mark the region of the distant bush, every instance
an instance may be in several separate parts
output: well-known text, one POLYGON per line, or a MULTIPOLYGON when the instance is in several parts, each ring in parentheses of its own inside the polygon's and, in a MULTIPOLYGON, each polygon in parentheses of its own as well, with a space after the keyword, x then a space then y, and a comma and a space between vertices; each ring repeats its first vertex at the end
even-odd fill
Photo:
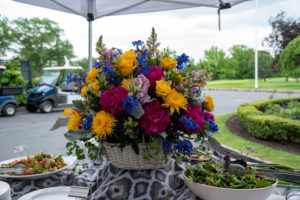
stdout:
POLYGON ((273 140, 278 141, 284 143, 296 143, 300 144, 300 121, 281 117, 279 116, 266 114, 265 112, 267 108, 268 108, 270 104, 287 104, 293 101, 300 101, 300 96, 295 98, 274 99, 268 100, 262 100, 258 101, 250 102, 243 104, 238 107, 238 115, 240 123, 247 129, 249 133, 255 137, 260 139, 273 140))

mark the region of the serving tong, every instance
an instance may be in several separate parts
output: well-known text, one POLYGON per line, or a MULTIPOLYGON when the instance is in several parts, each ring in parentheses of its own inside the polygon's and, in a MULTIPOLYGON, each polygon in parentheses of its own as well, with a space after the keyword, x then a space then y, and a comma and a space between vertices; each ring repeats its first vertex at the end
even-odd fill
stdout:
POLYGON ((27 166, 23 163, 18 163, 16 164, 11 167, 0 167, 0 173, 5 173, 5 174, 9 173, 13 173, 18 175, 22 175, 25 171, 27 168, 27 166))

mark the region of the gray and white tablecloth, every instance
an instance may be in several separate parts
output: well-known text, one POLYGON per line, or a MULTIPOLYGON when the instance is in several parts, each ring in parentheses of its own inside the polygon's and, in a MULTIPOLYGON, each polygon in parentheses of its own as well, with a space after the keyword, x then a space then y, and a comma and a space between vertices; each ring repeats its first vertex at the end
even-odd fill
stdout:
MULTIPOLYGON (((89 198, 91 200, 125 200, 129 199, 144 200, 148 200, 152 199, 156 200, 175 199, 173 200, 189 199, 194 200, 198 199, 185 185, 181 175, 184 169, 181 165, 178 165, 175 161, 171 160, 166 168, 155 170, 146 170, 140 171, 119 169, 115 167, 108 162, 85 170, 80 173, 75 173, 71 170, 66 170, 55 174, 50 177, 32 180, 14 180, 10 179, 4 180, 10 184, 12 193, 12 199, 17 200, 23 195, 36 190, 50 187, 63 186, 74 186, 72 185, 90 187, 91 191, 89 198)), ((286 198, 279 196, 282 191, 277 190, 278 195, 274 195, 267 200, 282 200, 286 198)))

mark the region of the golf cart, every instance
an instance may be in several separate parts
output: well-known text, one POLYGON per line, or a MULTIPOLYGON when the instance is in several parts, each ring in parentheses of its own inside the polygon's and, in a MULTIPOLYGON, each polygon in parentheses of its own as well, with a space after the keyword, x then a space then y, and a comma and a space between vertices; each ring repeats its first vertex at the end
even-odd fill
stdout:
POLYGON ((78 89, 72 84, 68 85, 64 81, 66 76, 68 72, 76 70, 82 70, 82 67, 76 66, 69 66, 65 67, 51 67, 43 68, 42 76, 37 86, 28 92, 26 108, 29 112, 36 112, 39 108, 42 113, 47 113, 51 112, 55 108, 61 108, 68 107, 72 106, 72 101, 78 99, 83 99, 77 92, 78 89))
POLYGON ((1 87, 0 88, 0 113, 1 111, 4 116, 11 116, 15 115, 16 112, 18 107, 18 104, 14 96, 12 95, 18 95, 23 94, 23 87, 17 87, 3 86, 1 87))

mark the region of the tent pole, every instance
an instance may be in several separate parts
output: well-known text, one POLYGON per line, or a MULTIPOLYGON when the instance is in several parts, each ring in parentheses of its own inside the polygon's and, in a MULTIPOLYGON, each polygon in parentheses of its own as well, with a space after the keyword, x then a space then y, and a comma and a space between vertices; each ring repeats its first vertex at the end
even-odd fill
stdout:
POLYGON ((92 21, 88 21, 89 26, 88 39, 89 40, 88 43, 88 68, 90 72, 92 69, 92 21))
POLYGON ((258 88, 258 51, 257 47, 258 31, 258 0, 255 0, 255 16, 256 14, 255 18, 256 22, 255 37, 255 88, 258 88))
POLYGON ((92 22, 94 21, 94 17, 92 13, 88 13, 87 18, 89 30, 88 31, 88 70, 91 71, 92 69, 92 22))

